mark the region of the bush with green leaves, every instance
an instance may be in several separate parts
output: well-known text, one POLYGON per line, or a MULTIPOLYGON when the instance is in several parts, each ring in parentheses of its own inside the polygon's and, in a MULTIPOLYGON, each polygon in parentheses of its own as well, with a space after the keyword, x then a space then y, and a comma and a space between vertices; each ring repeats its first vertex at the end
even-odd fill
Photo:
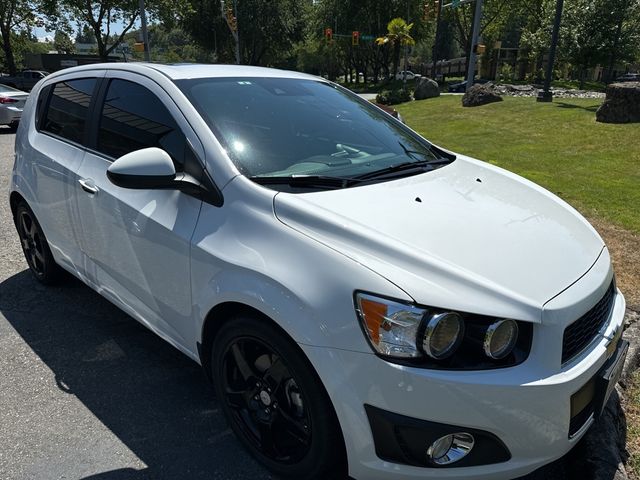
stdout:
POLYGON ((512 81, 514 77, 514 68, 509 64, 508 63, 504 63, 500 68, 499 73, 499 81, 512 81))
POLYGON ((406 89, 395 89, 393 90, 384 90, 379 93, 376 98, 376 102, 380 104, 393 105, 410 101, 412 98, 410 90, 406 89))

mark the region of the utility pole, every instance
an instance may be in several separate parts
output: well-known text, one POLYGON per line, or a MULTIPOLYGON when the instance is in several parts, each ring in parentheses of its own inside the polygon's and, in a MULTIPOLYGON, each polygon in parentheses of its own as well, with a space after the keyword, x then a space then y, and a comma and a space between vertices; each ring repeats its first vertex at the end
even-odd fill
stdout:
POLYGON ((550 89, 557 46, 563 8, 563 0, 557 0, 555 18, 548 61, 544 86, 544 90, 538 94, 537 101, 540 102, 552 102, 553 98, 553 94, 550 89))
POLYGON ((433 79, 437 81, 437 64, 439 52, 439 44, 441 25, 441 12, 443 7, 442 0, 437 0, 436 4, 438 4, 437 16, 436 21, 436 30, 434 43, 433 54, 432 53, 433 59, 432 75, 433 79))
POLYGON ((482 14, 483 0, 476 0, 475 9, 474 20, 472 38, 469 55, 469 65, 467 73, 467 78, 466 91, 469 91, 473 84, 475 75, 476 57, 476 50, 478 42, 482 14))
POLYGON ((146 62, 150 62, 150 54, 148 34, 146 16, 145 4, 145 0, 139 0, 139 11, 141 19, 141 26, 143 38, 144 48, 144 58, 146 62))
MULTIPOLYGON (((408 55, 408 45, 409 44, 405 43, 404 54, 404 67, 403 84, 403 88, 406 88, 407 77, 408 55)), ((407 26, 410 22, 409 21, 409 0, 407 0, 406 5, 407 3, 407 26)))

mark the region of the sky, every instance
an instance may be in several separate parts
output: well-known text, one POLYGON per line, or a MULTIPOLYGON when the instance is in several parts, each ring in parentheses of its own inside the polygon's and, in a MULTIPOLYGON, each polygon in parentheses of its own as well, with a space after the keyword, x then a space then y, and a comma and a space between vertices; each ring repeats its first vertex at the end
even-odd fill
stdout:
MULTIPOLYGON (((45 37, 50 37, 52 41, 55 32, 48 31, 40 27, 34 28, 34 34, 40 41, 44 41, 45 37)), ((112 34, 120 34, 125 27, 125 22, 121 21, 112 23, 110 28, 112 34)), ((134 25, 133 29, 136 29, 140 27, 140 23, 138 19, 134 25)), ((72 39, 74 39, 76 35, 71 35, 72 39)), ((77 27, 73 30, 77 32, 77 27)))

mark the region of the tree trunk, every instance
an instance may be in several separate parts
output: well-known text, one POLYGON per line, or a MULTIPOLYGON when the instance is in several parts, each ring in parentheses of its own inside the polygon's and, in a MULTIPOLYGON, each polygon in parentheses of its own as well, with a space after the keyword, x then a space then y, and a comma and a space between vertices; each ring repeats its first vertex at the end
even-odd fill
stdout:
POLYGON ((5 57, 5 65, 9 72, 10 76, 15 76, 17 72, 16 66, 11 43, 11 31, 8 27, 5 30, 4 25, 0 28, 2 36, 2 45, 5 57))
POLYGON ((401 43, 397 42, 394 44, 393 59, 393 66, 394 64, 393 73, 393 78, 394 80, 398 72, 399 63, 400 59, 400 44, 401 43))
POLYGON ((98 50, 98 54, 102 61, 108 61, 107 44, 103 40, 102 34, 99 25, 93 25, 93 29, 97 44, 98 50))
POLYGON ((544 55, 541 53, 539 53, 536 58, 535 71, 535 82, 538 83, 542 83, 544 79, 540 77, 539 73, 543 71, 544 55))

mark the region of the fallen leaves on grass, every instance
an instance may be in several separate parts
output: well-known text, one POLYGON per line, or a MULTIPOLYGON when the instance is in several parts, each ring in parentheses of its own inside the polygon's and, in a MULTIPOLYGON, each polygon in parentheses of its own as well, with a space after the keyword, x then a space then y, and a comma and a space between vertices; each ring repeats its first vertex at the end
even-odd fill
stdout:
POLYGON ((627 424, 627 449, 630 456, 626 465, 629 478, 633 480, 638 480, 640 477, 640 372, 636 371, 633 375, 630 383, 625 393, 626 400, 625 403, 625 412, 627 424))
POLYGON ((640 311, 640 236, 622 228, 598 219, 590 218, 589 220, 603 238, 612 256, 618 287, 623 293, 627 303, 627 307, 635 311, 640 311))

